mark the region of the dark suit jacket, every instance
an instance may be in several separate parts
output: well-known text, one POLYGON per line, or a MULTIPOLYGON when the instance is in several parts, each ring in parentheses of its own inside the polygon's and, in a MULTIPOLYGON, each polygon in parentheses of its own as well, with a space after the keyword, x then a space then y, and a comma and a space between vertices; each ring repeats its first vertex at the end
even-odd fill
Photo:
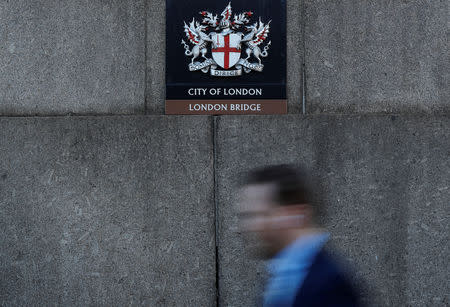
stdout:
POLYGON ((359 300, 359 293, 351 284, 349 279, 341 266, 337 264, 333 257, 324 250, 321 250, 315 259, 303 283, 296 296, 294 307, 329 307, 333 306, 340 307, 351 307, 362 306, 359 300))

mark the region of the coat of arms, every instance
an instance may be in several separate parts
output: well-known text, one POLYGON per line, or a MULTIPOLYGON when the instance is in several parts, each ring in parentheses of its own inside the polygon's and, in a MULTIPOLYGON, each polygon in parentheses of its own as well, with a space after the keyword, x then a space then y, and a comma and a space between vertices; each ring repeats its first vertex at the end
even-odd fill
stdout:
POLYGON ((266 24, 263 23, 260 17, 258 22, 250 25, 250 20, 253 14, 251 11, 238 14, 232 16, 232 9, 230 2, 221 15, 221 21, 218 16, 206 11, 199 12, 204 19, 200 22, 196 21, 195 18, 188 24, 184 23, 184 30, 188 40, 193 45, 192 49, 183 39, 181 42, 185 49, 185 55, 192 58, 189 67, 189 71, 202 71, 204 74, 209 72, 213 76, 228 77, 241 76, 243 71, 246 73, 253 71, 262 72, 264 67, 261 58, 267 57, 271 42, 266 43, 264 47, 261 46, 266 40, 268 36, 270 27, 270 21, 266 24), (244 43, 246 58, 241 58, 244 43))

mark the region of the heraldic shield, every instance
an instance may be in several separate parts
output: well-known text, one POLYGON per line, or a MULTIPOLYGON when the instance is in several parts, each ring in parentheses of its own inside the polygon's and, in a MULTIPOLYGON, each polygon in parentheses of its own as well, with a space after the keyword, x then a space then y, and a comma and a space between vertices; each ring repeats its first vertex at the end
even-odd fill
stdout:
POLYGON ((232 67, 237 64, 240 59, 241 55, 241 35, 236 34, 232 33, 230 34, 224 35, 220 33, 214 33, 211 38, 213 43, 212 56, 215 62, 224 69, 228 69, 232 67))

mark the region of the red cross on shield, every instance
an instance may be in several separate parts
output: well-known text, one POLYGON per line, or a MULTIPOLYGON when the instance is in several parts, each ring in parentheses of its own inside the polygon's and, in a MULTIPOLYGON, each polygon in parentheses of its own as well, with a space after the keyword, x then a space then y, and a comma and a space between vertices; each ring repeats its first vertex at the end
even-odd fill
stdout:
POLYGON ((215 62, 224 69, 228 69, 234 66, 239 61, 241 54, 241 50, 237 48, 240 47, 241 36, 237 34, 229 34, 225 35, 218 33, 220 34, 213 34, 212 38, 215 44, 215 48, 212 49, 212 56, 215 62))

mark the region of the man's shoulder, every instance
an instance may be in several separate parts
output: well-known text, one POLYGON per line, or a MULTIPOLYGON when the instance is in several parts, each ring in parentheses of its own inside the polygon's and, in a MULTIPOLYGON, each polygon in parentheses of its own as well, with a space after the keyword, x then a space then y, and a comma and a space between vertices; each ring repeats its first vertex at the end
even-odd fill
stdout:
POLYGON ((296 305, 307 306, 359 306, 359 294, 352 284, 349 274, 344 265, 323 248, 316 256, 303 283, 296 296, 296 305))
POLYGON ((314 262, 313 262, 305 279, 304 284, 305 287, 310 287, 316 289, 321 289, 330 287, 334 287, 338 284, 342 283, 346 284, 349 283, 349 278, 348 274, 341 263, 337 259, 324 249, 316 255, 314 262))

